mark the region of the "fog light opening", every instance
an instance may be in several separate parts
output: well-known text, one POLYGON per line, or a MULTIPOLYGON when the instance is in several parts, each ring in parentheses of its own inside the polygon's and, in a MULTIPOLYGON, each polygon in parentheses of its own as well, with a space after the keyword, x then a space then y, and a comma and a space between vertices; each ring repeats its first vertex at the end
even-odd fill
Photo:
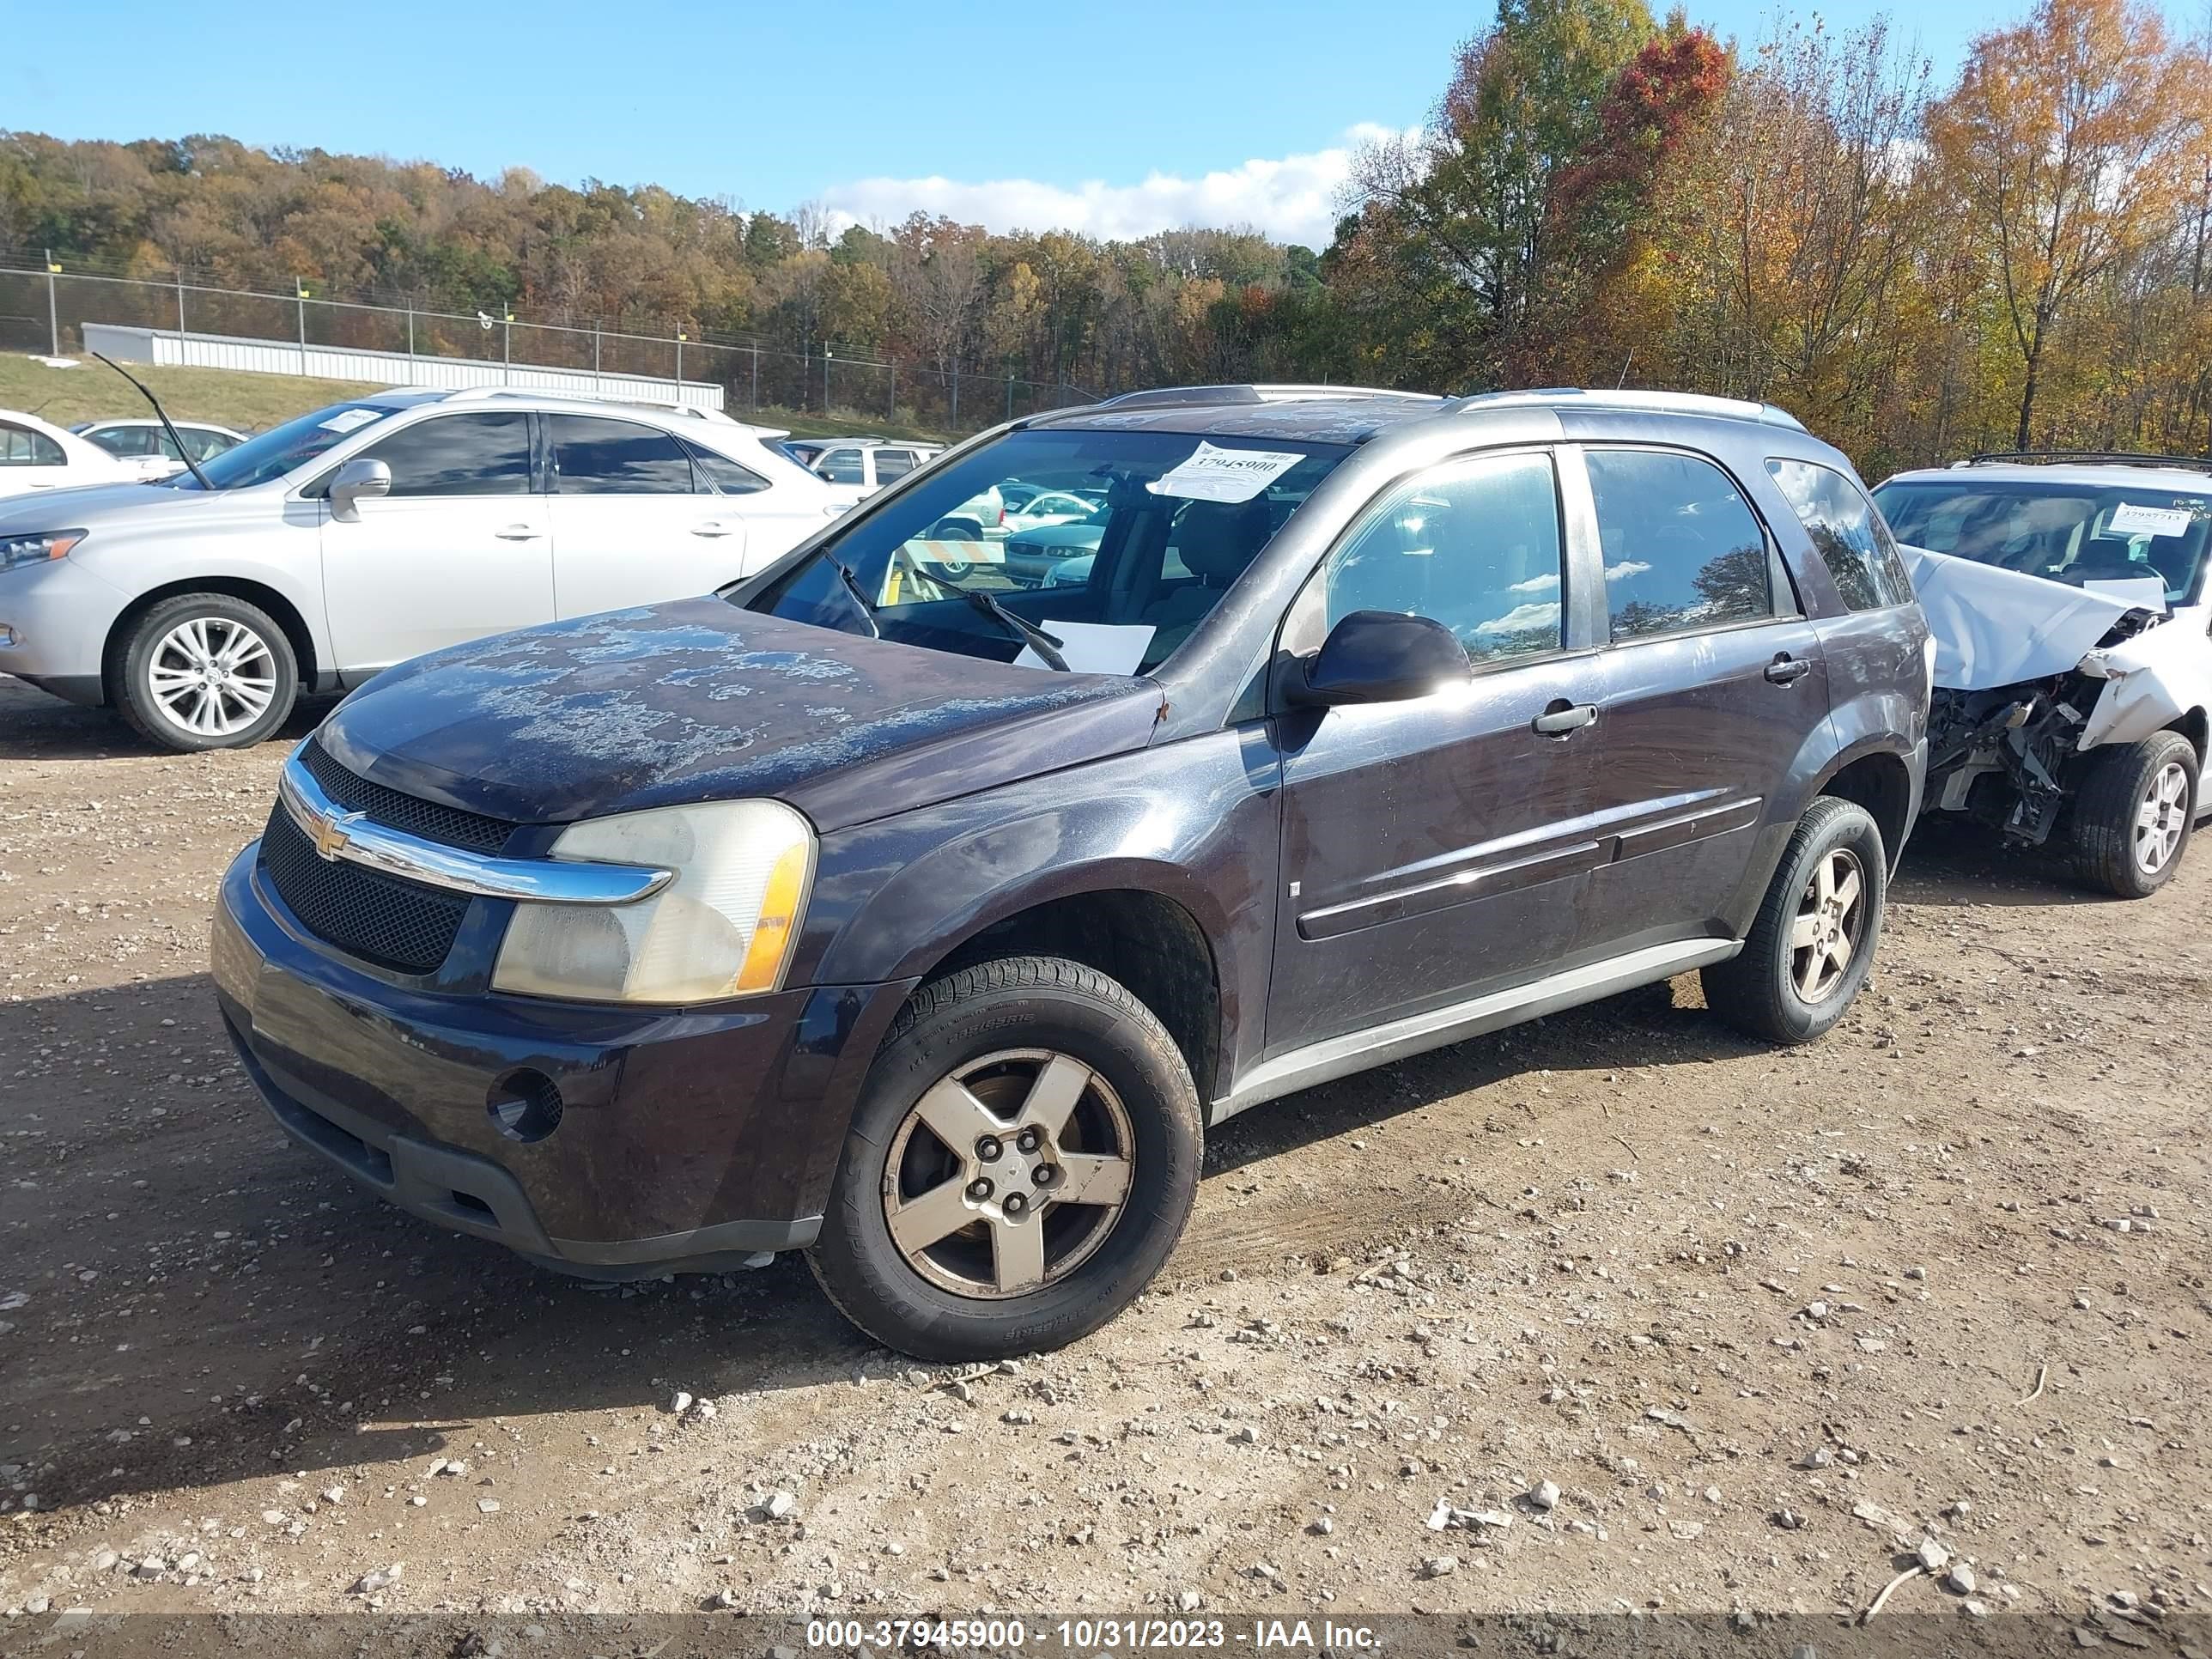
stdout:
POLYGON ((496 1129, 509 1139, 526 1143, 538 1142, 552 1133, 561 1122, 563 1109, 560 1092, 553 1080, 539 1071, 526 1067, 510 1072, 494 1084, 488 1096, 487 1110, 496 1129))

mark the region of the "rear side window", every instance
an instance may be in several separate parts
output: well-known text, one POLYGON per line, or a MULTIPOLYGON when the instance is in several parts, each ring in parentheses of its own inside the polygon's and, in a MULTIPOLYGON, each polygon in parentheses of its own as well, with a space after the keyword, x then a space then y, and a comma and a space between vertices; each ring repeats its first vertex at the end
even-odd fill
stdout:
POLYGON ((0 422, 0 465, 64 465, 66 458, 59 444, 46 434, 6 422, 0 422))
POLYGON ((629 495, 689 494, 695 489, 690 461, 684 447, 671 434, 641 423, 602 418, 556 414, 549 417, 557 492, 563 495, 620 494, 629 495))
POLYGON ((1768 553, 1762 526, 1735 485, 1718 466, 1699 457, 1667 451, 1591 449, 1585 453, 1602 551, 1611 636, 1615 642, 1759 620, 1774 614, 1768 553))
POLYGON ((520 411, 501 411, 436 416, 397 431, 363 453, 363 458, 385 461, 392 474, 391 496, 522 495, 531 492, 532 476, 529 416, 520 411))
POLYGON ((119 457, 149 456, 155 453, 154 434, 150 428, 140 427, 119 427, 105 428, 86 434, 90 441, 111 453, 119 457))
POLYGON ((1546 453, 1478 456, 1443 464, 1386 493, 1349 541, 1332 555, 1325 573, 1328 624, 1356 611, 1376 610, 1427 617, 1449 628, 1477 664, 1559 649, 1562 641, 1562 565, 1560 523, 1553 463, 1546 453))
POLYGON ((912 453, 901 449, 884 448, 875 451, 875 471, 878 483, 884 483, 903 476, 914 468, 915 461, 912 453))
POLYGON ((814 469, 825 481, 842 484, 864 484, 865 479, 861 456, 856 449, 832 450, 820 458, 814 469))
POLYGON ((1856 611, 1887 608, 1910 602, 1913 597, 1910 580, 1887 526, 1865 495, 1848 477, 1831 468, 1796 459, 1769 459, 1766 467, 1813 540, 1847 609, 1856 611))
POLYGON ((688 444, 684 445, 698 474, 725 495, 751 494, 769 488, 767 480, 733 460, 708 449, 688 444))

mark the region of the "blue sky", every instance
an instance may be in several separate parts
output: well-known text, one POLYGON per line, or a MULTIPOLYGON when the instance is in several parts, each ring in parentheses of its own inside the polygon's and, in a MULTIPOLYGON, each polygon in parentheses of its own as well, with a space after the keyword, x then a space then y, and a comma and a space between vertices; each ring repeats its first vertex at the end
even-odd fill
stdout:
MULTIPOLYGON (((1411 0, 1364 8, 1286 0, 902 3, 675 4, 539 0, 512 7, 383 0, 337 8, 234 0, 212 10, 122 0, 95 7, 0 0, 0 125, 79 139, 222 131, 247 142, 424 158, 488 176, 520 164, 553 181, 649 182, 780 210, 814 199, 851 218, 890 221, 917 206, 1007 228, 1052 220, 1113 235, 1187 222, 1246 222, 1304 240, 1324 240, 1348 150, 1365 134, 1419 124, 1443 83, 1455 44, 1492 20, 1492 4, 1411 0), (130 46, 100 51, 87 39, 96 14, 99 37, 130 46)), ((1886 8, 1872 0, 1833 0, 1816 10, 1841 29, 1889 9, 1945 75, 1973 34, 2023 13, 2028 0, 1956 0, 1886 8)), ((1692 19, 1749 43, 1779 10, 1770 0, 1700 0, 1692 19)), ((2170 0, 2170 15, 2194 22, 2209 0, 2170 0)))

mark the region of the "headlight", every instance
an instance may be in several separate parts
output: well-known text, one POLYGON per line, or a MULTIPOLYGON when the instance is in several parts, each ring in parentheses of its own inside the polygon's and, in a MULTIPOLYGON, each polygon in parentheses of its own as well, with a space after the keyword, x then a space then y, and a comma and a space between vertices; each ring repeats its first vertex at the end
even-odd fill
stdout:
POLYGON ((655 866, 676 871, 675 879, 647 898, 617 906, 518 902, 492 975, 495 989, 528 994, 608 1001, 685 1005, 771 991, 781 987, 811 883, 816 847, 811 828, 800 814, 779 802, 748 799, 652 810, 578 823, 559 835, 552 858, 655 866))
POLYGON ((75 529, 0 537, 0 571, 64 557, 85 537, 85 530, 75 529))

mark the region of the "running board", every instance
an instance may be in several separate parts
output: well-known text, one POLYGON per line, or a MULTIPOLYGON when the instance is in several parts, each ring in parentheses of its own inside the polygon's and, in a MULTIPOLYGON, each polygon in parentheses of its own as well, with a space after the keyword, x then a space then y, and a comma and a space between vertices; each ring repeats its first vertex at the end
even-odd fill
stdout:
POLYGON ((1210 1121, 1217 1123, 1281 1096, 1651 983, 1732 957, 1742 949, 1739 940, 1698 939, 1650 946, 1520 986, 1296 1049, 1260 1066, 1213 1106, 1210 1121))

